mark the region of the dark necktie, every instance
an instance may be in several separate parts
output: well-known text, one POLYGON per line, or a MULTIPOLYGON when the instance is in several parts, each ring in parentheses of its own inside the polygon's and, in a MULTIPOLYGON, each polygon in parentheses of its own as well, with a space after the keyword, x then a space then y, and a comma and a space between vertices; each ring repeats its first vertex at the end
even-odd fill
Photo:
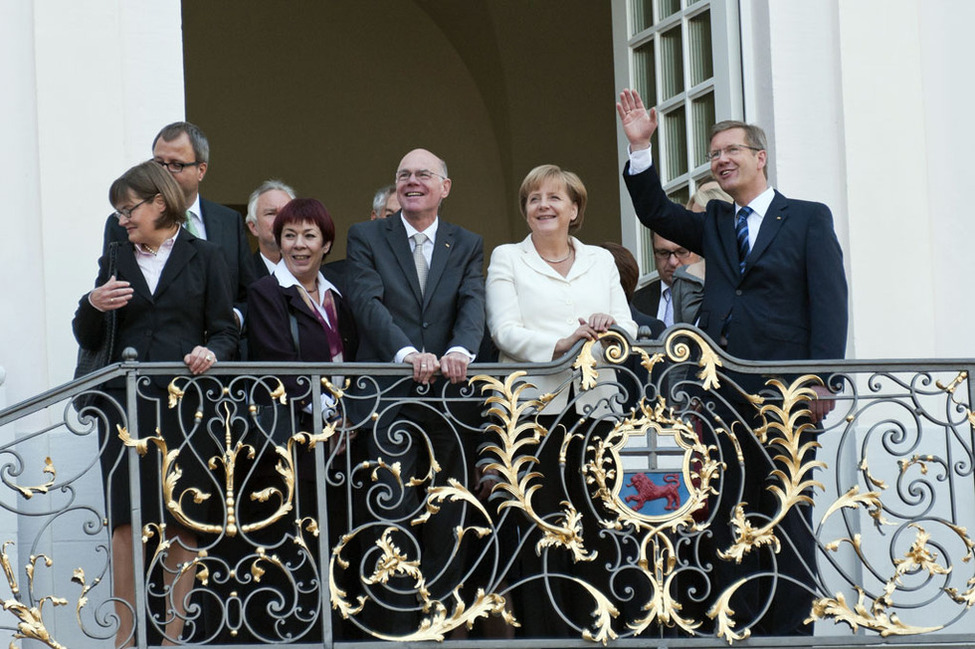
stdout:
POLYGON ((739 261, 740 273, 743 273, 745 268, 745 261, 749 252, 750 247, 749 242, 749 233, 747 221, 748 216, 754 211, 750 207, 746 206, 740 209, 738 213, 735 226, 739 261))

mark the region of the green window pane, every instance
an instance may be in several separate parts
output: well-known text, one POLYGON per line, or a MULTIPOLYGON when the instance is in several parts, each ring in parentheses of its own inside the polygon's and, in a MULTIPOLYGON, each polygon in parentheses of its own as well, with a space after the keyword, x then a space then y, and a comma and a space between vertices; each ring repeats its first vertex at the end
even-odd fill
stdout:
POLYGON ((651 107, 657 104, 655 73, 655 64, 654 41, 650 40, 634 50, 633 63, 633 71, 634 85, 641 95, 646 106, 651 107))
POLYGON ((631 3, 632 17, 632 36, 652 26, 653 25, 652 6, 652 0, 633 0, 631 3))
POLYGON ((682 37, 680 24, 661 35, 661 53, 662 63, 661 67, 662 83, 662 99, 666 100, 684 91, 682 37))
POLYGON ((659 0, 660 21, 680 11, 680 0, 659 0))
POLYGON ((656 269, 654 260, 652 234, 651 230, 645 227, 640 227, 640 234, 641 244, 640 265, 641 273, 649 273, 656 269))
POLYGON ((691 86, 696 85, 713 77, 713 63, 710 18, 710 11, 705 11, 692 18, 688 22, 690 70, 691 86))
POLYGON ((666 151, 665 155, 666 165, 666 172, 669 180, 688 172, 688 162, 686 132, 686 119, 684 107, 679 107, 663 116, 663 126, 665 130, 666 142, 666 151))
POLYGON ((690 198, 689 189, 688 185, 683 186, 675 189, 668 193, 670 200, 683 206, 687 204, 690 198))
POLYGON ((699 166, 708 163, 707 155, 709 151, 709 140, 710 130, 715 122, 715 112, 714 93, 712 91, 692 101, 692 126, 694 137, 694 166, 699 166))

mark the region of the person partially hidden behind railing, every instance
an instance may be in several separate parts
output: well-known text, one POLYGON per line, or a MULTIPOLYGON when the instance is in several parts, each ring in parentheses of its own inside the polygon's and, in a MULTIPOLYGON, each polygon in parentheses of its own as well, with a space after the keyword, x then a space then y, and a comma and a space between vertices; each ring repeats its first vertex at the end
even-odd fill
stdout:
MULTIPOLYGON (((542 165, 530 171, 520 186, 519 203, 530 233, 522 242, 499 246, 492 254, 486 284, 488 328, 504 362, 549 362, 564 356, 579 340, 593 340, 615 324, 635 339, 638 325, 632 318, 612 254, 597 246, 586 245, 570 234, 581 226, 587 202, 586 188, 578 176, 553 165, 542 165)), ((525 377, 538 388, 532 395, 557 392, 536 420, 549 431, 540 450, 533 451, 540 461, 534 469, 545 477, 532 502, 537 517, 561 516, 562 502, 582 503, 589 497, 581 470, 588 426, 583 426, 571 440, 566 455, 564 481, 559 479, 561 445, 580 414, 597 417, 607 412, 606 404, 618 390, 613 369, 599 371, 599 386, 582 393, 577 379, 567 390, 562 385, 572 377, 571 369, 558 374, 525 377)), ((570 563, 567 552, 558 547, 540 557, 535 550, 538 526, 525 526, 523 533, 532 535, 520 553, 514 579, 525 581, 515 594, 516 617, 521 621, 525 637, 569 637, 577 635, 552 608, 583 628, 590 622, 591 602, 585 592, 569 583, 572 576, 582 574, 593 583, 605 582, 607 571, 593 562, 570 563)), ((587 543, 599 545, 599 529, 590 515, 583 518, 587 543)), ((596 428, 613 425, 608 420, 596 424, 596 428)))
MULTIPOLYGON (((735 203, 711 200, 703 212, 693 212, 669 200, 651 160, 650 143, 658 122, 655 109, 647 110, 638 92, 624 88, 616 108, 631 151, 623 176, 639 219, 646 227, 707 259, 707 276, 697 322, 698 326, 733 357, 761 361, 843 358, 847 334, 847 288, 841 252, 829 208, 823 204, 787 198, 768 185, 768 156, 764 132, 759 127, 731 120, 713 125, 708 152, 712 176, 735 203)), ((765 577, 749 579, 729 602, 739 619, 754 623, 753 633, 773 635, 812 634, 812 625, 806 624, 816 587, 815 573, 816 545, 811 529, 811 506, 805 503, 791 508, 778 525, 778 533, 784 540, 781 553, 762 548, 750 552, 741 563, 717 560, 712 590, 719 595, 743 577, 765 571, 765 577), (768 575, 778 576, 776 584, 768 575)), ((714 542, 720 552, 734 543, 731 519, 738 502, 747 504, 750 512, 770 517, 779 505, 766 484, 773 469, 781 466, 753 436, 743 437, 738 451, 725 435, 718 438, 726 467, 722 488, 713 504, 716 522, 714 542)), ((817 425, 835 406, 825 385, 814 385, 815 399, 807 403, 811 422, 817 425)), ((724 414, 730 419, 735 416, 753 425, 759 423, 755 407, 739 395, 727 394, 734 412, 724 414)), ((762 387, 762 376, 740 375, 735 377, 746 392, 754 394, 762 387)), ((804 447, 803 463, 815 458, 814 447, 804 447)), ((801 442, 814 442, 812 432, 801 436, 801 442)))
MULTIPOLYGON (((255 361, 338 363, 355 361, 358 342, 355 323, 343 290, 337 286, 337 278, 326 278, 322 264, 334 241, 335 227, 328 210, 317 199, 297 198, 285 204, 274 219, 273 234, 281 253, 281 259, 270 275, 259 280, 249 288, 249 319, 248 338, 250 358, 255 361)), ((299 382, 299 377, 282 377, 291 406, 260 403, 263 432, 281 447, 297 431, 320 432, 325 423, 342 417, 332 394, 323 393, 321 409, 324 422, 313 421, 314 410, 307 381, 299 382), (295 421, 288 409, 294 408, 295 421)), ((300 637, 311 624, 301 622, 296 613, 303 605, 314 611, 315 603, 302 601, 301 589, 293 589, 278 571, 269 570, 262 584, 277 589, 281 603, 266 606, 278 610, 273 623, 259 630, 266 637, 300 637)), ((297 511, 284 520, 318 518, 318 504, 325 478, 317 474, 314 455, 303 445, 298 451, 296 468, 297 511)), ((243 538, 246 552, 253 552, 254 546, 268 546, 284 560, 306 551, 316 558, 317 544, 302 545, 282 539, 287 525, 276 525, 253 535, 244 533, 243 538)), ((252 443, 259 449, 255 479, 261 484, 279 479, 276 465, 280 461, 264 440, 255 438, 252 443)), ((342 506, 345 501, 336 494, 328 506, 329 532, 333 536, 346 526, 348 513, 342 506)), ((240 503, 242 521, 263 518, 261 511, 273 511, 277 504, 246 501, 240 503)), ((334 453, 343 452, 335 444, 346 442, 332 437, 334 453)), ((264 615, 253 615, 250 624, 259 625, 264 615)), ((342 386, 342 377, 329 376, 335 385, 342 386)), ((304 566, 299 555, 289 565, 304 566)), ((249 609, 261 609, 246 597, 249 609)))
MULTIPOLYGON (((118 362, 125 348, 135 348, 139 362, 183 361, 191 374, 200 375, 221 360, 234 360, 238 339, 227 267, 218 248, 180 227, 186 218, 184 197, 172 175, 154 161, 147 161, 128 170, 110 186, 109 197, 120 225, 126 229, 128 242, 119 242, 115 251, 115 269, 111 269, 112 248, 100 259, 96 288, 82 296, 71 327, 80 346, 94 350, 105 344, 107 313, 117 311, 117 328, 110 362, 118 362)), ((102 386, 109 399, 96 399, 90 412, 100 412, 101 466, 106 485, 112 544, 113 593, 119 622, 116 646, 129 646, 134 643, 135 581, 142 578, 142 568, 134 565, 128 457, 116 427, 124 427, 134 436, 130 421, 125 416, 125 379, 116 379, 102 386)), ((185 603, 192 586, 192 570, 175 580, 178 565, 195 557, 196 535, 160 510, 160 485, 157 456, 151 444, 149 455, 139 463, 142 523, 152 525, 173 542, 167 553, 162 577, 168 609, 155 619, 166 620, 162 644, 176 644, 185 621, 185 603)), ((193 433, 205 433, 193 425, 194 395, 187 393, 181 408, 167 408, 167 385, 173 377, 157 376, 138 387, 137 417, 139 437, 160 433, 170 449, 178 449, 182 484, 192 484, 206 469, 190 449, 193 433)))
POLYGON ((417 595, 450 602, 451 592, 463 579, 465 546, 454 530, 464 516, 458 503, 442 502, 439 514, 422 525, 411 525, 425 510, 426 491, 445 484, 447 477, 462 479, 466 471, 468 435, 461 435, 452 421, 453 414, 424 404, 416 399, 450 390, 446 385, 466 382, 468 366, 479 348, 484 327, 483 246, 482 237, 439 218, 439 207, 453 186, 444 161, 426 149, 415 149, 404 156, 395 172, 396 194, 402 209, 388 218, 354 224, 348 232, 349 298, 359 331, 358 361, 410 364, 413 378, 378 377, 372 384, 361 376, 351 388, 359 407, 347 404, 359 429, 357 442, 371 460, 398 464, 405 486, 386 468, 376 472, 380 484, 367 483, 366 495, 357 506, 361 524, 357 539, 367 554, 362 565, 383 583, 381 553, 369 535, 379 536, 393 527, 392 542, 410 550, 426 580, 423 592, 416 592, 415 580, 404 574, 394 574, 387 589, 378 583, 371 587, 372 599, 364 614, 373 628, 399 634, 415 630, 420 618, 417 595), (434 448, 440 472, 433 471, 429 459, 434 448))

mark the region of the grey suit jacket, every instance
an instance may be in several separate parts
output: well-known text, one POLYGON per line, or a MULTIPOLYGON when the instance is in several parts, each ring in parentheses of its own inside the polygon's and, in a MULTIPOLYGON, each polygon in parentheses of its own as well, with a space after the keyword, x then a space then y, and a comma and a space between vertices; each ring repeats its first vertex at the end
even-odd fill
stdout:
POLYGON ((356 223, 349 229, 347 250, 348 268, 347 287, 350 303, 359 331, 359 346, 357 360, 369 362, 392 362, 397 351, 410 345, 441 357, 450 347, 459 346, 474 352, 478 350, 485 326, 482 237, 440 219, 425 291, 422 295, 402 216, 398 213, 386 219, 356 223))

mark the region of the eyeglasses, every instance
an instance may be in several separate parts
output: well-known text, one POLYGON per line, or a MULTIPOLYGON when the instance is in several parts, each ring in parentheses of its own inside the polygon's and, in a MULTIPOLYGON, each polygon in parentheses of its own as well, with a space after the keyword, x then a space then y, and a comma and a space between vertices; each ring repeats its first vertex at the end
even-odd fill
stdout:
POLYGON ((761 151, 763 149, 746 145, 731 145, 721 149, 709 152, 707 157, 709 161, 714 161, 720 158, 722 153, 730 157, 737 157, 743 150, 747 149, 755 151, 761 151))
POLYGON ((194 162, 165 162, 158 160, 154 160, 155 163, 167 169, 170 173, 177 174, 181 172, 186 167, 198 166, 202 163, 198 161, 194 162))
POLYGON ((113 215, 117 220, 121 220, 123 216, 128 219, 131 219, 133 212, 140 206, 154 199, 155 195, 137 203, 129 208, 121 208, 114 212, 113 215))
POLYGON ((675 256, 680 261, 685 261, 692 253, 688 250, 683 248, 679 248, 675 250, 654 249, 653 253, 656 259, 662 261, 668 260, 671 255, 675 256))
POLYGON ((395 175, 396 182, 401 183, 405 183, 409 181, 411 177, 415 177, 419 182, 427 182, 436 177, 446 180, 446 176, 426 169, 416 170, 418 171, 402 170, 398 171, 395 175))

